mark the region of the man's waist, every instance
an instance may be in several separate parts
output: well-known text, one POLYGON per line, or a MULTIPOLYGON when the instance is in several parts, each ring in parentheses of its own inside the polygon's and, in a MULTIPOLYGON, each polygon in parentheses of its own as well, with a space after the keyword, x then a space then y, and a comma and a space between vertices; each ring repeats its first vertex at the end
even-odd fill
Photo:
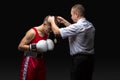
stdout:
POLYGON ((24 54, 24 56, 27 56, 35 58, 41 58, 45 56, 44 53, 33 52, 29 51, 25 51, 24 54))
POLYGON ((94 53, 90 53, 84 52, 78 52, 80 53, 76 53, 71 56, 85 56, 94 55, 94 53))

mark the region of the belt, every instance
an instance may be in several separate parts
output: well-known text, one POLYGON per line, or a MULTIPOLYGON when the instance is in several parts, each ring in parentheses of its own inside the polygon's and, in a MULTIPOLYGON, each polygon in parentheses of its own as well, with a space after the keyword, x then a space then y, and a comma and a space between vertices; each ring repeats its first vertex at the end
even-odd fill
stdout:
POLYGON ((36 58, 41 58, 45 57, 45 56, 42 52, 41 54, 37 54, 36 58))
POLYGON ((24 56, 27 56, 35 58, 41 58, 45 57, 44 53, 40 53, 28 51, 25 51, 24 54, 24 56))
POLYGON ((95 54, 87 53, 82 53, 84 52, 80 53, 77 53, 73 55, 73 57, 78 56, 90 56, 95 54))

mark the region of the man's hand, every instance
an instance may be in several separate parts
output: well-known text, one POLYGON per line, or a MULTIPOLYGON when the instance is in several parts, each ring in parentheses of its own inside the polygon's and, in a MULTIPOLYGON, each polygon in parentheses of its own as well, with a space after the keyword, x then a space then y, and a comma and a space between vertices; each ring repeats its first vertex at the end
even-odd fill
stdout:
POLYGON ((55 17, 53 16, 49 16, 48 18, 48 22, 52 23, 54 21, 55 17))

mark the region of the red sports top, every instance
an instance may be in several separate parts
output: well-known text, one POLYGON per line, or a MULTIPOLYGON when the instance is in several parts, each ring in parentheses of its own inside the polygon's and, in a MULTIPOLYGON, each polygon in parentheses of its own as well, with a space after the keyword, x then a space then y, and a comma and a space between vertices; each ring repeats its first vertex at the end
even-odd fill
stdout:
POLYGON ((38 33, 37 29, 35 27, 31 28, 36 32, 35 38, 29 43, 36 43, 40 40, 45 40, 49 37, 48 36, 46 33, 44 37, 41 37, 38 33))

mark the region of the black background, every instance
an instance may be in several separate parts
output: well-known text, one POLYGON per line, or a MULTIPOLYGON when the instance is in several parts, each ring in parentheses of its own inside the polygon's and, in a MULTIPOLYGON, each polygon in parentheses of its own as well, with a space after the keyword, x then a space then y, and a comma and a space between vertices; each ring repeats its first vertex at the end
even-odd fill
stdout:
MULTIPOLYGON (((34 26, 40 25, 46 15, 58 15, 62 16, 68 20, 71 21, 71 19, 70 10, 73 5, 77 3, 82 3, 86 9, 86 13, 85 17, 94 24, 95 28, 96 28, 95 45, 95 55, 96 53, 95 69, 93 77, 93 80, 120 80, 120 65, 119 60, 120 62, 119 53, 119 33, 118 29, 119 25, 119 15, 118 17, 119 11, 117 3, 116 5, 117 2, 112 1, 94 0, 60 0, 52 1, 44 0, 42 1, 5 1, 1 3, 1 13, 0 17, 1 23, 1 32, 0 30, 1 36, 1 49, 0 63, 1 61, 0 70, 0 80, 19 80, 19 74, 20 64, 23 53, 23 52, 18 51, 17 47, 20 41, 28 29, 34 26)), ((55 47, 54 51, 50 52, 49 56, 47 56, 47 80, 70 80, 70 71, 71 59, 69 53, 68 39, 64 39, 58 38, 58 42, 55 46, 55 47)))

